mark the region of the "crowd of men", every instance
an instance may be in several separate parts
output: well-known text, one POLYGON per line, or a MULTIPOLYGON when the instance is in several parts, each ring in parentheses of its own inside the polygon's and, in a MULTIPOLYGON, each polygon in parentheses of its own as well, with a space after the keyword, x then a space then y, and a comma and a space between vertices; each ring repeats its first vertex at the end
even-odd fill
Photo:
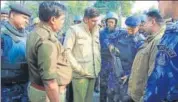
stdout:
POLYGON ((96 8, 90 7, 86 8, 84 12, 84 16, 75 16, 72 24, 64 34, 59 34, 65 22, 66 8, 64 5, 54 1, 44 1, 39 6, 37 18, 33 19, 33 23, 29 26, 29 20, 32 15, 32 11, 20 4, 11 4, 9 7, 11 11, 1 10, 1 93, 1 101, 4 102, 83 102, 93 102, 93 91, 100 93, 100 102, 178 102, 178 39, 178 1, 158 1, 159 6, 159 10, 152 10, 140 15, 131 15, 125 20, 126 28, 118 27, 118 15, 113 12, 107 12, 106 15, 100 15, 100 12, 96 8))

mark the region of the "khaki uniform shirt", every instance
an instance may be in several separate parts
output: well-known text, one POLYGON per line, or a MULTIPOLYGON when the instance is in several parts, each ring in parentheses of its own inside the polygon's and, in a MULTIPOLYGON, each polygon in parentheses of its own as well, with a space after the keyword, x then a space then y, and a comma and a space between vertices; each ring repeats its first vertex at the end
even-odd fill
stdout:
POLYGON ((143 96, 144 92, 145 85, 147 81, 148 76, 150 75, 154 67, 154 64, 157 50, 158 50, 156 45, 158 45, 161 38, 164 32, 165 28, 164 26, 160 31, 154 34, 148 36, 148 37, 143 45, 139 48, 134 60, 132 67, 131 73, 129 81, 128 91, 130 95, 135 102, 139 102, 141 97, 143 96))
POLYGON ((29 36, 27 40, 27 59, 29 67, 29 69, 30 81, 35 83, 39 85, 43 85, 43 80, 50 79, 57 79, 58 85, 64 85, 68 84, 71 80, 72 74, 72 70, 69 66, 69 61, 67 60, 66 53, 64 49, 60 43, 58 42, 57 35, 55 32, 53 32, 47 24, 41 22, 36 28, 29 36))
POLYGON ((66 48, 68 57, 73 70, 73 77, 76 78, 81 78, 86 77, 93 78, 97 77, 99 72, 100 72, 101 66, 101 59, 100 50, 99 33, 99 28, 97 27, 96 26, 90 34, 90 32, 88 27, 85 23, 81 23, 70 27, 66 34, 66 37, 64 43, 64 47, 66 48), (86 76, 86 73, 90 74, 86 76))

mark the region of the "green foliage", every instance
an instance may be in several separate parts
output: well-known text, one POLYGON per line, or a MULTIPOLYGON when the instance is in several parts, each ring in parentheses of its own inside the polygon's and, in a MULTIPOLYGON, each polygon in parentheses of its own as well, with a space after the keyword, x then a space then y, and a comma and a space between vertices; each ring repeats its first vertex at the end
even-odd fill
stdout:
MULTIPOLYGON (((116 12, 116 15, 117 13, 120 20, 118 21, 120 26, 121 22, 121 17, 126 17, 131 14, 131 10, 132 6, 134 3, 134 1, 107 1, 103 0, 97 1, 81 1, 77 0, 79 1, 59 1, 67 7, 67 10, 66 21, 63 28, 62 32, 65 32, 73 23, 73 18, 76 14, 77 15, 83 16, 84 12, 84 9, 90 6, 93 6, 97 8, 100 12, 100 13, 105 15, 108 11, 116 12)), ((32 18, 38 17, 38 8, 40 3, 44 1, 29 1, 22 0, 18 1, 7 1, 5 5, 7 5, 4 7, 8 9, 8 5, 15 2, 20 3, 23 5, 24 5, 29 8, 32 12, 33 14, 32 18)))
POLYGON ((64 5, 66 5, 67 9, 66 21, 64 27, 62 31, 63 32, 67 31, 68 28, 73 24, 73 20, 74 16, 78 15, 83 16, 84 14, 85 7, 86 9, 88 7, 92 4, 90 2, 86 1, 66 1, 65 0, 64 5))
POLYGON ((95 2, 94 7, 96 7, 101 13, 105 15, 107 12, 111 11, 116 13, 117 14, 118 14, 119 19, 118 23, 119 27, 122 23, 121 20, 122 17, 126 17, 130 15, 131 14, 131 10, 134 3, 134 1, 107 1, 99 0, 95 2))
POLYGON ((154 10, 159 10, 155 7, 157 6, 152 5, 154 6, 152 6, 148 9, 149 11, 154 10))
POLYGON ((38 17, 38 9, 40 2, 43 2, 41 1, 26 1, 24 5, 26 5, 32 12, 32 14, 33 18, 38 17))
POLYGON ((20 1, 6 1, 4 9, 8 9, 9 11, 9 5, 13 4, 14 3, 19 3, 26 6, 26 7, 32 11, 32 15, 34 15, 31 17, 37 17, 38 15, 38 11, 39 3, 43 1, 26 1, 22 0, 20 1))
POLYGON ((121 2, 121 6, 122 12, 121 12, 123 16, 127 17, 127 16, 131 15, 131 10, 134 3, 134 1, 119 1, 121 2))
POLYGON ((108 11, 117 12, 115 13, 120 14, 121 12, 122 16, 128 16, 131 12, 132 6, 134 3, 134 1, 101 1, 103 0, 99 1, 99 0, 94 4, 94 8, 95 6, 102 14, 106 14, 108 11))

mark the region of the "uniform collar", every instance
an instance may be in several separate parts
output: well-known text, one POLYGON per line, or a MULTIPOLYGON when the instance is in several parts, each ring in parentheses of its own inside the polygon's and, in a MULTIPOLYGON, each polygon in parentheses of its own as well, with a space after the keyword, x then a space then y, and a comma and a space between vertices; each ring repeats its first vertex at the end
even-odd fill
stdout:
POLYGON ((89 31, 89 28, 87 24, 83 22, 82 23, 82 24, 87 32, 91 34, 92 34, 96 31, 98 27, 96 25, 92 30, 92 32, 89 31))
POLYGON ((38 25, 40 27, 46 29, 49 33, 55 35, 53 36, 57 37, 57 33, 52 30, 50 26, 46 23, 41 21, 38 25))
POLYGON ((127 34, 126 37, 131 37, 132 38, 140 34, 138 32, 134 34, 127 34))
POLYGON ((149 43, 150 42, 157 36, 159 35, 163 35, 166 28, 165 24, 164 26, 162 26, 160 30, 158 32, 148 35, 147 39, 145 41, 149 43))

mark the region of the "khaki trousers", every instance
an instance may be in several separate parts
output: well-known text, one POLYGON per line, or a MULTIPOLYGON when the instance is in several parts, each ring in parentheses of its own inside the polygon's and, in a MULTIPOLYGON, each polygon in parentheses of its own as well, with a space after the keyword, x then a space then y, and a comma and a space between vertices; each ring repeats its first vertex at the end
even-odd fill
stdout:
POLYGON ((96 79, 92 78, 83 78, 81 79, 74 79, 72 80, 73 92, 74 98, 74 102, 93 102, 93 97, 94 87, 96 79))
MULTIPOLYGON (((29 84, 28 91, 28 95, 30 102, 50 102, 46 93, 46 91, 39 90, 30 85, 29 84)), ((62 92, 64 93, 60 93, 59 98, 60 96, 60 102, 65 102, 66 91, 62 92)))

